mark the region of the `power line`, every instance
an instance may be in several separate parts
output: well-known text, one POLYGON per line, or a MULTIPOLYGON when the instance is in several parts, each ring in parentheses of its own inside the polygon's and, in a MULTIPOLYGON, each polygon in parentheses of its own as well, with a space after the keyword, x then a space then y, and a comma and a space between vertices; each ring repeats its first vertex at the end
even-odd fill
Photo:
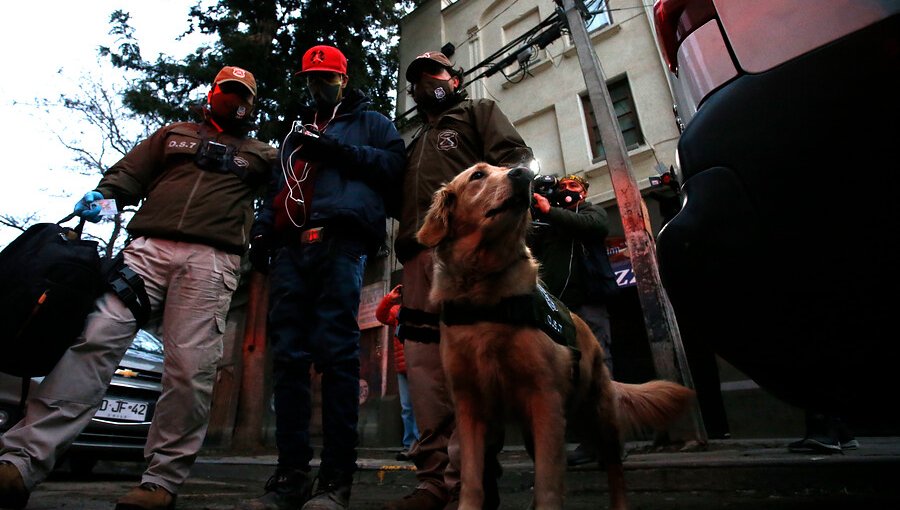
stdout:
MULTIPOLYGON (((494 63, 495 59, 520 43, 531 38, 538 32, 548 26, 553 25, 534 39, 543 48, 561 35, 561 26, 562 18, 558 8, 549 16, 527 31, 506 44, 486 58, 463 73, 463 78, 482 68, 489 68, 473 78, 465 80, 466 85, 486 76, 490 76, 519 59, 519 55, 532 47, 536 43, 530 43, 516 52, 508 55, 498 62, 494 63)), ((398 122, 414 111, 416 107, 414 106, 393 119, 398 122)), ((512 6, 512 4, 496 15, 477 31, 484 28, 512 6)), ((478 31, 471 34, 464 42, 469 41, 478 31)))

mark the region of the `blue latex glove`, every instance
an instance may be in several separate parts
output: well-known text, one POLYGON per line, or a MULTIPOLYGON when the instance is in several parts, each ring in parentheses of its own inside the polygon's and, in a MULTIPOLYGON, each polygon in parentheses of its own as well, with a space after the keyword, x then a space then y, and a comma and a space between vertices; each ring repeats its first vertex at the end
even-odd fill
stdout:
POLYGON ((86 220, 95 223, 100 220, 101 206, 97 201, 104 198, 102 194, 96 191, 89 191, 76 204, 74 208, 74 212, 86 220))

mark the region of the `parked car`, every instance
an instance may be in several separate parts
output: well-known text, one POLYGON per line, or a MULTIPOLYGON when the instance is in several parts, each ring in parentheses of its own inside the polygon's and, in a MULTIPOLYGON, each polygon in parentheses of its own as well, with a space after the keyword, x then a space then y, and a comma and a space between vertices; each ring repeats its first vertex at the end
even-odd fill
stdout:
POLYGON ((660 272, 685 342, 714 351, 775 395, 801 408, 837 411, 878 422, 896 415, 882 397, 900 386, 895 374, 897 251, 894 237, 900 209, 896 204, 897 151, 900 130, 900 2, 880 0, 657 0, 654 6, 659 44, 669 65, 682 132, 678 145, 678 173, 684 196, 683 208, 660 232, 657 245, 660 272))
MULTIPOLYGON (((67 459, 71 470, 81 472, 89 472, 98 460, 142 460, 144 446, 153 416, 156 402, 162 391, 161 381, 163 366, 163 346, 161 341, 147 331, 139 330, 117 369, 101 405, 90 423, 76 439, 62 461, 67 459)), ((0 373, 0 433, 5 432, 22 418, 21 396, 22 390, 22 378, 0 373)), ((36 390, 42 378, 32 378, 30 382, 29 393, 36 390)))

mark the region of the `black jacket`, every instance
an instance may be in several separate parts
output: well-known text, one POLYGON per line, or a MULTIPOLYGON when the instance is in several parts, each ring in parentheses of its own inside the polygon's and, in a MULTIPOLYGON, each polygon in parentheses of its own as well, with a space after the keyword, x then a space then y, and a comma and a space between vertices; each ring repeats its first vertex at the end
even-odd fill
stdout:
MULTIPOLYGON (((334 223, 346 228, 358 229, 361 238, 374 245, 384 241, 386 226, 386 203, 401 185, 405 162, 405 144, 391 121, 381 114, 369 109, 369 99, 352 89, 340 105, 337 114, 323 132, 348 147, 349 162, 340 167, 322 162, 316 172, 314 193, 307 223, 311 226, 334 223)), ((265 201, 259 211, 253 229, 253 236, 274 234, 275 207, 285 207, 274 202, 274 198, 285 185, 285 178, 280 163, 273 167, 272 180, 265 201)), ((279 156, 283 162, 295 149, 289 141, 282 145, 279 156)), ((304 124, 312 122, 314 110, 309 110, 302 115, 304 124)))
POLYGON ((415 237, 432 202, 434 192, 470 166, 482 162, 500 166, 527 163, 532 159, 532 151, 494 101, 483 99, 472 100, 464 99, 441 113, 434 123, 425 123, 410 144, 408 164, 402 188, 403 198, 395 249, 399 260, 403 263, 424 247, 418 244, 415 237))
POLYGON ((589 202, 582 202, 576 211, 553 206, 547 214, 534 213, 534 219, 547 225, 536 225, 529 234, 528 244, 533 254, 541 264, 540 275, 547 289, 570 307, 586 304, 604 303, 617 290, 616 279, 607 255, 605 240, 609 232, 609 219, 604 209, 589 202))

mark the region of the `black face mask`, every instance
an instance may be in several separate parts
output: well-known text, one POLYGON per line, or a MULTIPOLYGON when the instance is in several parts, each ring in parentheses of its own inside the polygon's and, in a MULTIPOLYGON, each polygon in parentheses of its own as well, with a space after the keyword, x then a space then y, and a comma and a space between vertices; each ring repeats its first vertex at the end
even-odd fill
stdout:
POLYGON ((252 104, 238 94, 218 91, 210 95, 209 100, 210 108, 210 115, 217 124, 224 129, 234 128, 242 125, 249 121, 253 108, 252 104))
POLYGON ((337 85, 329 83, 324 83, 320 81, 309 82, 309 92, 315 102, 317 107, 321 110, 326 110, 341 102, 342 91, 340 82, 337 85))
POLYGON ((413 98, 418 106, 427 110, 440 110, 452 103, 451 99, 454 93, 451 87, 450 80, 443 80, 431 77, 426 75, 421 78, 414 88, 413 93, 413 98))
POLYGON ((570 207, 575 204, 579 202, 582 198, 580 192, 573 191, 569 190, 559 190, 554 194, 555 204, 560 207, 570 207))

